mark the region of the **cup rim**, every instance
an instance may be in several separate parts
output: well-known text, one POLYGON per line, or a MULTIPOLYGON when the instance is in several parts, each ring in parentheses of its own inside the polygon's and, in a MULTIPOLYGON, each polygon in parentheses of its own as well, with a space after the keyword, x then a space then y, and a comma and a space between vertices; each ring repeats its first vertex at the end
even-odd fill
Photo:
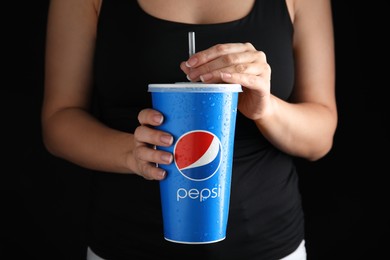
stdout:
POLYGON ((242 87, 240 84, 226 83, 214 83, 208 84, 210 83, 196 82, 177 82, 175 83, 154 83, 148 84, 148 92, 176 92, 180 89, 180 92, 242 92, 242 87))

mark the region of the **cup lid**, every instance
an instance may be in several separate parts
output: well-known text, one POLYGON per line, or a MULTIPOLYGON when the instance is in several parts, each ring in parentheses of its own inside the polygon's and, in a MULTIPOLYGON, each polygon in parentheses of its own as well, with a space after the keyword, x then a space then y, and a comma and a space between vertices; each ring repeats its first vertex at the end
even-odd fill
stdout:
POLYGON ((158 83, 154 84, 154 83, 148 85, 148 92, 242 92, 242 88, 240 84, 216 83, 211 84, 199 82, 178 82, 174 83, 158 83))

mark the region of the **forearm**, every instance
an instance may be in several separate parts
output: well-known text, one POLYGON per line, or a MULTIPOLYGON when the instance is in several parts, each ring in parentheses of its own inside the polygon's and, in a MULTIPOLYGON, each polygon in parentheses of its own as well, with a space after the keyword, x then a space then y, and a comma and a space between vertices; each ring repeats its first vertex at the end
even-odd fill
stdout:
POLYGON ((334 134, 336 127, 337 119, 336 112, 329 108, 323 105, 315 103, 303 103, 295 104, 289 103, 272 96, 271 101, 273 109, 267 116, 255 121, 257 126, 265 137, 276 147, 286 153, 295 156, 305 158, 309 160, 317 160, 326 155, 332 147, 334 134))
POLYGON ((83 167, 96 170, 120 173, 128 173, 132 172, 133 163, 128 161, 132 157, 127 155, 133 151, 133 135, 108 128, 84 111, 76 108, 66 108, 58 111, 48 118, 43 121, 43 134, 44 142, 49 152, 56 156, 67 160, 83 167))

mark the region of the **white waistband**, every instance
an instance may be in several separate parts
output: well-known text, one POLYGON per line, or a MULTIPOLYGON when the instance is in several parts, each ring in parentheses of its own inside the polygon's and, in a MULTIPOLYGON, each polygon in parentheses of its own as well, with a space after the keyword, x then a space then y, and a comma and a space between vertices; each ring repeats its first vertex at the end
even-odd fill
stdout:
MULTIPOLYGON (((289 255, 279 260, 306 260, 307 255, 306 254, 305 241, 303 240, 295 251, 289 255)), ((96 255, 88 246, 87 256, 87 260, 106 260, 96 255)))

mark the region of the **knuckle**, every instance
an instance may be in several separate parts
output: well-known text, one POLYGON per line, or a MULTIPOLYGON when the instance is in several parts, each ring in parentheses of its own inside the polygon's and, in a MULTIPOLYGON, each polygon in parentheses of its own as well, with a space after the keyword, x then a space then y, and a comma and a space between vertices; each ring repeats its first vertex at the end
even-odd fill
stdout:
POLYGON ((225 64, 233 64, 237 63, 238 59, 239 58, 235 55, 224 55, 226 56, 222 56, 222 62, 225 64))
POLYGON ((151 166, 147 164, 143 164, 142 167, 141 172, 141 176, 146 179, 149 180, 153 179, 152 178, 150 173, 151 169, 151 166))
POLYGON ((269 64, 265 64, 264 67, 264 71, 267 73, 271 74, 271 70, 272 72, 271 67, 269 64))
POLYGON ((200 75, 208 73, 212 71, 213 70, 209 67, 211 66, 206 65, 205 67, 204 65, 200 71, 200 75))
POLYGON ((134 138, 137 140, 140 138, 143 126, 140 126, 136 127, 136 128, 134 132, 134 138))
POLYGON ((151 155, 151 159, 150 160, 155 163, 158 163, 160 160, 161 154, 160 156, 161 152, 162 151, 156 150, 155 149, 151 155))
POLYGON ((202 63, 208 60, 208 53, 207 51, 204 51, 200 52, 196 54, 198 59, 202 62, 200 63, 202 63))
POLYGON ((258 84, 258 80, 257 77, 249 77, 247 80, 248 85, 250 86, 254 86, 258 84))
POLYGON ((248 67, 247 65, 243 64, 239 64, 234 67, 234 68, 237 73, 243 73, 247 71, 248 67))
POLYGON ((265 52, 261 51, 257 51, 257 55, 259 58, 260 59, 266 61, 267 61, 267 58, 265 52))
POLYGON ((245 42, 244 45, 249 49, 255 49, 252 43, 248 42, 245 42))
POLYGON ((217 51, 221 53, 225 53, 228 48, 228 46, 224 44, 217 44, 215 47, 217 51))
POLYGON ((142 154, 140 150, 141 150, 140 147, 135 147, 133 151, 134 157, 135 159, 140 160, 141 158, 141 154, 142 154))

